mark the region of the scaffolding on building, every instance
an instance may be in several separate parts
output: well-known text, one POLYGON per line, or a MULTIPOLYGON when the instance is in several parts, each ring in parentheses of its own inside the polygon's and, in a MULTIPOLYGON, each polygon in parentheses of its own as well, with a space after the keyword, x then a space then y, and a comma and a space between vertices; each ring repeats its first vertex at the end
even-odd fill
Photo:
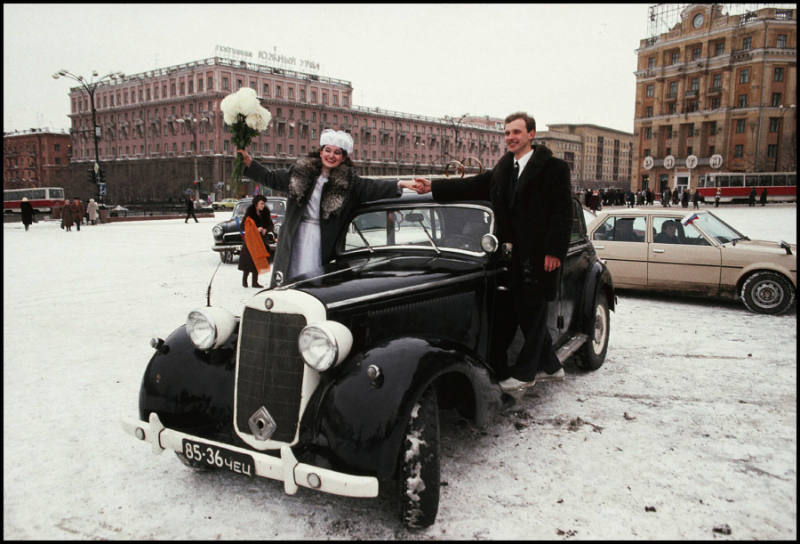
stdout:
MULTIPOLYGON (((692 3, 660 3, 649 6, 647 39, 653 39, 664 33, 668 32, 681 22, 681 15, 685 9, 693 5, 692 3)), ((713 5, 718 9, 712 10, 725 16, 732 15, 744 15, 740 21, 742 25, 747 24, 750 20, 755 19, 757 11, 764 8, 789 9, 795 9, 797 4, 789 3, 719 3, 713 5)))

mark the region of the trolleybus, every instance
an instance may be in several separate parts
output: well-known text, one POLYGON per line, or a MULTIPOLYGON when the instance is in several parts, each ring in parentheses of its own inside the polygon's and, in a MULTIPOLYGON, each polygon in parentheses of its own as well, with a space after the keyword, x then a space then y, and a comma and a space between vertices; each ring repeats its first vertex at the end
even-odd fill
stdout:
POLYGON ((758 198, 766 188, 768 202, 783 202, 796 201, 797 176, 795 172, 777 172, 755 173, 727 172, 720 172, 700 175, 697 190, 704 201, 714 201, 717 189, 720 189, 720 202, 724 203, 739 202, 746 202, 754 187, 758 198))
POLYGON ((12 189, 4 189, 4 213, 19 213, 21 202, 25 196, 35 212, 42 213, 50 213, 53 207, 58 208, 65 206, 64 189, 61 187, 38 187, 36 188, 12 189))

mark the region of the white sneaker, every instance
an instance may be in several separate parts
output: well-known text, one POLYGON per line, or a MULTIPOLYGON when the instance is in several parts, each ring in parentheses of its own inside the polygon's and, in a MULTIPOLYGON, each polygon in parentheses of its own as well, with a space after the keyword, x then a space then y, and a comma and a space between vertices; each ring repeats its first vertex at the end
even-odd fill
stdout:
POLYGON ((535 381, 551 381, 562 380, 565 376, 565 372, 563 367, 558 369, 558 370, 551 374, 548 373, 543 370, 537 373, 535 377, 535 381))
POLYGON ((524 382, 516 379, 512 377, 510 377, 498 383, 500 387, 504 392, 511 393, 521 391, 534 386, 536 382, 536 379, 528 382, 524 382))

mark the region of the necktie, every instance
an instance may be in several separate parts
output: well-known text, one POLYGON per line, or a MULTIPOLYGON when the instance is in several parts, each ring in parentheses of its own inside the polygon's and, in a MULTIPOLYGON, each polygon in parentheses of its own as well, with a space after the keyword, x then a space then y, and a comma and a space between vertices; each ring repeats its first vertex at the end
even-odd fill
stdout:
POLYGON ((518 161, 515 161, 514 165, 512 181, 515 182, 518 180, 519 174, 519 165, 518 161))
POLYGON ((518 161, 515 161, 513 169, 513 173, 508 187, 508 202, 510 207, 513 207, 515 198, 516 184, 518 180, 519 172, 519 165, 518 161))

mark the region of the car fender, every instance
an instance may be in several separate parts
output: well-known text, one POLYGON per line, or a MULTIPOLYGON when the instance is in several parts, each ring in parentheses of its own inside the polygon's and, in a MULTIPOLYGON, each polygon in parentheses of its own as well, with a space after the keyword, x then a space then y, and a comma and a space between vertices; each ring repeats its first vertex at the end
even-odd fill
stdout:
MULTIPOLYGON (((609 309, 614 311, 615 301, 612 277, 607 267, 601 261, 595 261, 586 274, 583 293, 584 293, 581 311, 581 315, 583 319, 583 323, 587 325, 591 324, 594 314, 594 305, 597 295, 599 289, 604 289, 608 303, 609 309)), ((584 331, 588 333, 592 331, 584 331)))
POLYGON ((411 410, 428 386, 441 377, 447 375, 451 383, 458 381, 462 395, 472 395, 478 417, 490 409, 492 402, 499 402, 499 389, 495 400, 492 394, 488 373, 475 358, 452 346, 429 339, 414 337, 405 337, 391 340, 355 356, 348 365, 349 370, 329 385, 323 394, 316 423, 317 445, 325 447, 336 460, 346 466, 367 474, 375 474, 382 479, 389 479, 394 476, 411 410), (373 381, 367 374, 367 370, 372 364, 379 368, 380 376, 373 381))
POLYGON ((145 370, 140 389, 139 400, 139 416, 142 421, 148 421, 150 412, 156 412, 163 423, 168 427, 208 437, 220 432, 226 437, 232 434, 230 429, 233 418, 233 400, 236 345, 238 334, 238 319, 236 327, 228 340, 219 348, 212 350, 200 350, 195 347, 183 325, 174 330, 152 356, 145 370))
POLYGON ((796 270, 793 271, 770 262, 757 262, 749 264, 742 269, 739 274, 736 281, 736 292, 739 293, 746 279, 755 272, 762 271, 768 271, 777 273, 787 278, 796 289, 797 287, 797 279, 796 270))

